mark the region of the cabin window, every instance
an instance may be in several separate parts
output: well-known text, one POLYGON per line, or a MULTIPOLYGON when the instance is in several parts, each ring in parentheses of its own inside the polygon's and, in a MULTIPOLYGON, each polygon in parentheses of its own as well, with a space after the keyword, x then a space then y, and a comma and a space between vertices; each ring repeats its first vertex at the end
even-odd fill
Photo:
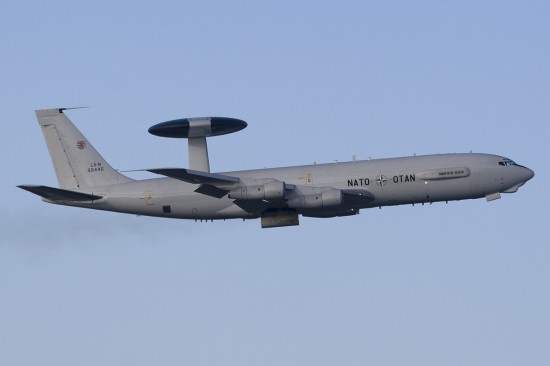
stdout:
POLYGON ((163 207, 162 205, 163 213, 171 213, 171 206, 169 205, 164 205, 163 207))

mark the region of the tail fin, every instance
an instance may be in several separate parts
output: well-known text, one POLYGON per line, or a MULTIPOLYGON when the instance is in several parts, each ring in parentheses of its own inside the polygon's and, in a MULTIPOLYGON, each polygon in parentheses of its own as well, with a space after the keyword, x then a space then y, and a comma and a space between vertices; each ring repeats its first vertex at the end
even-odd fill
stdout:
POLYGON ((84 188, 129 182, 133 180, 119 173, 110 166, 68 118, 63 112, 64 108, 35 110, 37 118, 42 130, 57 177, 60 188, 67 189, 84 188))

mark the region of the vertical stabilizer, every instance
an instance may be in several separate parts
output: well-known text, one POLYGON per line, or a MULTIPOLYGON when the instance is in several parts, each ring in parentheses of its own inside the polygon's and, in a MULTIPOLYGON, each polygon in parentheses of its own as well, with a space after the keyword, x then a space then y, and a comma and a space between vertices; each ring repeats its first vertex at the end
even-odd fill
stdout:
POLYGON ((56 174, 60 188, 69 189, 84 188, 129 182, 133 180, 121 174, 111 167, 67 117, 63 112, 63 108, 45 109, 35 111, 45 139, 56 174))

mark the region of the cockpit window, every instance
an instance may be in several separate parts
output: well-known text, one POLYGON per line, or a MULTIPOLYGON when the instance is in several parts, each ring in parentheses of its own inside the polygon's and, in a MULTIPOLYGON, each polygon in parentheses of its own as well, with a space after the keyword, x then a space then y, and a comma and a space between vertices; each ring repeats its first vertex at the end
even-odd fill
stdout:
POLYGON ((504 166, 519 166, 512 160, 507 158, 503 158, 503 160, 498 163, 499 165, 504 166))

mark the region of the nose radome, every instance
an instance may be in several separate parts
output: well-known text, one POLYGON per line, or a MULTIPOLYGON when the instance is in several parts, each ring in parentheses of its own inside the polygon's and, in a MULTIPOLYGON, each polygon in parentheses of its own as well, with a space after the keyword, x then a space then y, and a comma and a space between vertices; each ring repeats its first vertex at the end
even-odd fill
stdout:
POLYGON ((534 177, 535 174, 534 171, 528 168, 524 167, 524 176, 525 174, 524 182, 526 182, 534 177))

